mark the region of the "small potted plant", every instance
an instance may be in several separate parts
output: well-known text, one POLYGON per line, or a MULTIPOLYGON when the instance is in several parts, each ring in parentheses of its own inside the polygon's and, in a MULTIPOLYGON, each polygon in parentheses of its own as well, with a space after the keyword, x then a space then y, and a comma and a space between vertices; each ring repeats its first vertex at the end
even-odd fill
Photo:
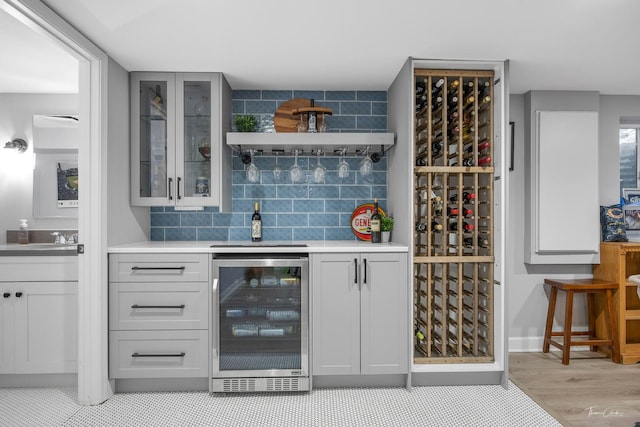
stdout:
POLYGON ((394 221, 393 217, 389 216, 384 216, 381 218, 381 222, 382 242, 384 243, 388 243, 390 239, 390 234, 393 228, 394 222, 394 221))
POLYGON ((257 120, 255 116, 251 115, 236 115, 234 121, 237 132, 254 132, 256 128, 257 124, 257 120))

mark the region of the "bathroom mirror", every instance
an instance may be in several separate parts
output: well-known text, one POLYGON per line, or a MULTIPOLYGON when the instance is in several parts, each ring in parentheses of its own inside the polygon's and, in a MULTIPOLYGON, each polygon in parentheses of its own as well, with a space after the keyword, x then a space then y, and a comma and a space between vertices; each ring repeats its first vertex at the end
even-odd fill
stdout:
POLYGON ((79 177, 78 176, 78 150, 80 139, 80 133, 77 115, 33 115, 33 142, 35 161, 33 185, 33 211, 34 217, 77 218, 79 177))

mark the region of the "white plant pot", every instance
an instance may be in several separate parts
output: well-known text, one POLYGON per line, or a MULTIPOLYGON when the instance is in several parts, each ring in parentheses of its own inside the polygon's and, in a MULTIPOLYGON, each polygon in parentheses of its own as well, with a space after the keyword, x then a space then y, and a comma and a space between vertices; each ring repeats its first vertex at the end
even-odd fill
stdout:
POLYGON ((382 231, 382 243, 387 243, 390 241, 390 237, 391 231, 382 231))

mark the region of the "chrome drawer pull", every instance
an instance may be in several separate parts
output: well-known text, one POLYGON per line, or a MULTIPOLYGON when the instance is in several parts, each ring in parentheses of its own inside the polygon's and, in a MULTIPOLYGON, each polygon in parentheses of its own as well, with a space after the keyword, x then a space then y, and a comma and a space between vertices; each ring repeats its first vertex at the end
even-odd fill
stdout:
POLYGON ((130 356, 133 357, 184 357, 186 353, 185 352, 177 353, 156 354, 143 354, 135 352, 130 356))
POLYGON ((180 270, 184 271, 186 268, 185 266, 175 267, 142 267, 134 266, 130 269, 134 271, 143 270, 180 270))
POLYGON ((172 306, 170 305, 139 305, 135 304, 130 307, 133 309, 183 309, 185 308, 185 304, 172 306))

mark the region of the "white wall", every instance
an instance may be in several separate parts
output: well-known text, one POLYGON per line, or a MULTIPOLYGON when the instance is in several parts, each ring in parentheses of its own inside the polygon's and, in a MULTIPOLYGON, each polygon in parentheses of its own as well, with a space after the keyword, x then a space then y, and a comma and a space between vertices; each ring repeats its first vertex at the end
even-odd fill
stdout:
POLYGON ((108 164, 107 181, 108 195, 108 245, 114 245, 147 240, 150 227, 150 219, 149 208, 130 206, 130 134, 129 73, 118 64, 110 58, 109 63, 108 83, 109 89, 108 98, 108 164))
MULTIPOLYGON (((528 160, 525 155, 525 95, 511 95, 510 100, 510 121, 515 122, 515 169, 510 172, 510 226, 508 240, 511 256, 508 261, 508 299, 509 351, 541 351, 548 303, 548 293, 544 289, 542 283, 545 278, 569 278, 592 277, 592 265, 529 265, 524 263, 525 203, 525 164, 528 160)), ((640 117, 640 96, 611 96, 601 95, 599 106, 599 188, 600 204, 610 204, 619 201, 619 164, 618 129, 621 116, 631 116, 640 117)), ((586 330, 586 300, 577 296, 574 305, 574 328, 586 330)), ((563 314, 564 298, 559 297, 555 321, 558 326, 563 324, 563 314)), ((563 212, 570 212, 569 204, 565 209, 559 209, 559 221, 563 212)), ((567 223, 570 227, 571 221, 569 217, 567 223)))
POLYGON ((0 231, 0 244, 6 243, 6 229, 18 229, 18 219, 27 218, 32 229, 48 229, 52 228, 77 229, 77 219, 63 218, 33 218, 33 211, 33 131, 32 120, 34 114, 57 114, 61 115, 78 114, 78 96, 74 94, 38 94, 0 93, 0 231), (28 152, 18 155, 11 150, 3 150, 4 143, 14 138, 23 138, 29 142, 28 152))

